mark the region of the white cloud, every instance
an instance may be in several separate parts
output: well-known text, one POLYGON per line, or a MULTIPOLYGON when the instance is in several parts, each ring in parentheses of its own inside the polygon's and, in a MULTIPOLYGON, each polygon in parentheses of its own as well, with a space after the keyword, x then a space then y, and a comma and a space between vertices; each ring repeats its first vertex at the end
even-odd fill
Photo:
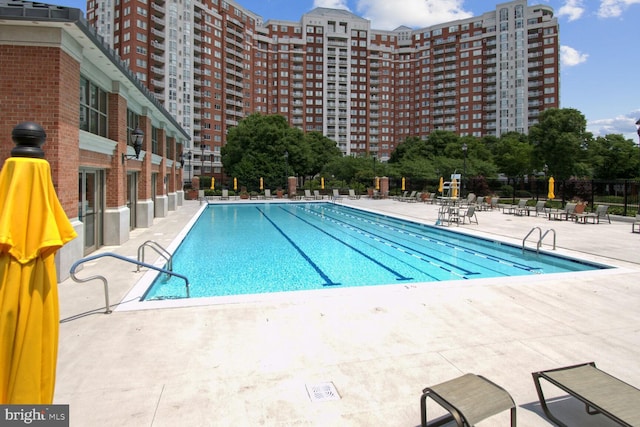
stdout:
POLYGON ((640 110, 635 111, 625 115, 621 115, 611 118, 591 120, 587 122, 587 130, 591 132, 596 136, 604 136, 610 134, 621 134, 626 138, 631 139, 635 142, 638 142, 637 129, 635 123, 640 115, 640 110))
POLYGON ((349 10, 349 8, 347 4, 347 0, 314 0, 313 5, 314 9, 316 7, 330 8, 335 9, 344 9, 349 10))
POLYGON ((465 18, 472 17, 472 13, 463 9, 463 0, 406 0, 393 2, 388 0, 357 0, 357 13, 373 22, 372 27, 376 29, 387 30, 393 30, 402 24, 413 28, 419 28, 465 18))
POLYGON ((569 21, 573 21, 579 19, 585 11, 582 0, 567 0, 566 2, 557 12, 558 16, 567 16, 569 21))
POLYGON ((625 10, 634 4, 640 4, 640 0, 601 0, 600 5, 598 12, 598 16, 602 18, 607 18, 618 17, 622 15, 625 10))
POLYGON ((569 67, 578 65, 587 61, 588 54, 582 53, 573 48, 568 46, 563 45, 560 47, 561 65, 569 67))

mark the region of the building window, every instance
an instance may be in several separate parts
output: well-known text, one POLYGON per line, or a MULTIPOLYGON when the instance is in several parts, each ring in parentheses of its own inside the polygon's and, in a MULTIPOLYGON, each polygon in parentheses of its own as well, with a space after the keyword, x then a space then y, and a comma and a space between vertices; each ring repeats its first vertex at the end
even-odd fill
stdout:
POLYGON ((80 85, 80 129, 108 138, 107 129, 108 107, 107 96, 107 92, 103 90, 85 78, 81 76, 80 85))

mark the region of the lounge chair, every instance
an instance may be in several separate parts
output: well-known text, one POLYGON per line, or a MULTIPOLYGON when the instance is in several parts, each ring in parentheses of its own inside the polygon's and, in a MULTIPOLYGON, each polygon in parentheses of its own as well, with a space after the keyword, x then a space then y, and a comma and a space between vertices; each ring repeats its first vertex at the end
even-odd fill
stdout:
POLYGON ((516 425, 516 405, 509 393, 501 387, 482 376, 468 373, 460 377, 442 383, 432 387, 425 388, 421 397, 421 425, 425 427, 429 425, 427 421, 427 408, 426 399, 431 398, 451 414, 441 418, 432 423, 431 426, 439 426, 454 420, 459 427, 475 425, 479 422, 506 410, 510 410, 512 427, 516 425))
POLYGON ((458 214, 459 218, 459 223, 462 222, 462 224, 465 224, 466 219, 468 218, 470 224, 474 221, 477 225, 478 223, 476 212, 475 214, 476 206, 472 205, 465 209, 461 209, 458 214))
POLYGON ((228 189, 222 189, 221 198, 221 200, 229 200, 228 189))
POLYGON ((532 373, 535 385, 542 409, 547 417, 559 426, 567 426, 551 413, 542 390, 540 380, 543 379, 573 396, 584 403, 587 413, 591 415, 601 414, 624 426, 640 426, 640 390, 597 368, 594 362, 532 373))
POLYGON ((405 196, 400 198, 399 200, 404 202, 411 201, 413 200, 411 199, 415 199, 415 198, 417 191, 413 191, 408 195, 410 196, 405 196))
POLYGON ((468 206, 473 204, 476 203, 476 199, 477 199, 476 195, 473 193, 469 193, 466 199, 461 200, 461 206, 468 206))
POLYGON ((271 199, 274 197, 271 194, 271 193, 270 189, 265 189, 264 192, 264 199, 271 199))
POLYGON ((424 200, 425 203, 434 204, 438 201, 437 200, 436 193, 434 192, 432 193, 428 193, 428 197, 425 199, 424 200))
POLYGON ((306 189, 305 191, 304 189, 304 200, 314 200, 314 196, 311 194, 311 190, 306 189))
POLYGON ((640 233, 640 214, 636 214, 636 216, 634 221, 632 224, 632 233, 640 233), (637 232, 636 230, 637 228, 637 232))
POLYGON ((526 207, 528 215, 531 215, 531 213, 535 213, 536 217, 537 216, 541 215, 546 216, 547 212, 546 203, 545 201, 537 201, 535 206, 528 206, 526 207))
POLYGON ((410 193, 407 191, 403 191, 403 193, 394 197, 394 200, 400 200, 406 197, 410 193))
POLYGON ((339 201, 341 201, 343 198, 344 197, 339 194, 339 190, 337 189, 333 189, 332 195, 333 194, 332 198, 334 202, 339 201))
POLYGON ((551 209, 547 211, 549 220, 553 219, 556 220, 567 220, 573 217, 576 205, 576 203, 567 203, 563 209, 551 209))
POLYGON ((361 197, 358 195, 356 195, 354 189, 349 189, 348 192, 348 198, 351 199, 358 199, 361 197))
POLYGON ((314 199, 317 200, 322 200, 323 198, 323 196, 321 195, 319 190, 315 190, 313 191, 314 199))
POLYGON ((527 200, 525 199, 520 199, 517 205, 507 205, 503 206, 503 213, 510 214, 518 214, 524 210, 526 210, 526 206, 527 200))
POLYGON ((491 210, 500 208, 499 207, 499 197, 492 197, 491 200, 490 204, 490 208, 491 210))
POLYGON ((574 215, 576 222, 581 222, 586 223, 590 219, 594 224, 600 222, 600 218, 606 218, 610 224, 611 223, 608 211, 609 206, 605 205, 598 205, 595 212, 578 214, 574 215))

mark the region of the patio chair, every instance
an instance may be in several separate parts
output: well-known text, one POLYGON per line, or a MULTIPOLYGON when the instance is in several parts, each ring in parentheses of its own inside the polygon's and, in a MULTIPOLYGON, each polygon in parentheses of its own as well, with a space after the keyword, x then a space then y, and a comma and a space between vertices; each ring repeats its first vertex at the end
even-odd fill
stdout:
POLYGON ((403 191, 403 193, 394 197, 394 200, 400 200, 408 196, 406 195, 409 194, 409 191, 403 191))
POLYGON ((438 201, 437 200, 436 193, 434 192, 430 193, 428 193, 428 197, 425 199, 424 200, 425 203, 434 204, 438 201))
POLYGON ((332 198, 334 202, 341 201, 343 198, 342 194, 341 196, 338 189, 333 189, 332 192, 332 198))
POLYGON ((410 199, 415 199, 415 198, 417 191, 413 191, 408 195, 410 196, 405 196, 400 198, 399 200, 405 202, 412 200, 410 199))
POLYGON ((312 191, 307 189, 305 190, 304 191, 304 200, 314 200, 314 196, 312 196, 311 192, 312 191))
POLYGON ((590 219, 594 224, 600 222, 600 218, 606 218, 610 224, 611 223, 608 211, 609 205, 598 205, 595 212, 576 214, 574 215, 576 222, 581 222, 586 223, 590 219))
POLYGON ((527 200, 525 199, 519 199, 518 204, 516 205, 507 205, 503 206, 503 213, 510 214, 517 214, 522 211, 526 210, 526 206, 527 200))
POLYGON ((479 422, 506 410, 510 410, 512 427, 516 425, 516 405, 509 393, 501 387, 482 376, 468 373, 462 376, 431 387, 425 388, 421 397, 421 427, 442 425, 453 420, 459 427, 475 425, 479 422), (429 425, 427 421, 427 398, 431 398, 451 414, 440 418, 429 425))
POLYGON ((359 199, 360 197, 360 196, 355 194, 355 190, 353 189, 349 189, 348 192, 348 198, 353 200, 354 199, 359 199))
POLYGON ((470 224, 474 221, 477 225, 478 224, 478 220, 477 216, 475 212, 476 208, 476 206, 472 205, 465 209, 461 209, 458 214, 459 218, 459 222, 458 223, 462 222, 462 224, 465 224, 467 217, 470 224))
POLYGON ((321 195, 319 190, 315 190, 313 191, 314 199, 317 200, 322 200, 323 198, 323 196, 321 195))
POLYGON ((636 216, 634 221, 632 224, 632 233, 640 233, 640 214, 636 214, 636 216))
POLYGON ((548 210, 548 216, 549 220, 567 220, 573 217, 575 209, 577 205, 576 203, 567 203, 563 209, 552 209, 548 210))
POLYGON ((624 426, 640 426, 640 390, 597 368, 594 362, 582 364, 532 373, 535 385, 542 409, 547 417, 559 426, 567 426, 551 413, 541 387, 540 379, 544 379, 584 403, 587 413, 591 415, 601 414, 624 426))
POLYGON ((270 189, 265 189, 264 192, 264 199, 271 199, 274 197, 271 194, 271 193, 270 189))
POLYGON ((541 215, 546 216, 547 212, 546 203, 545 201, 537 201, 535 206, 526 206, 529 217, 531 213, 535 213, 536 217, 537 216, 541 215))
POLYGON ((491 198, 490 207, 491 210, 500 208, 499 207, 499 197, 497 196, 491 198))
POLYGON ((228 189, 222 189, 221 198, 221 200, 229 200, 228 189))

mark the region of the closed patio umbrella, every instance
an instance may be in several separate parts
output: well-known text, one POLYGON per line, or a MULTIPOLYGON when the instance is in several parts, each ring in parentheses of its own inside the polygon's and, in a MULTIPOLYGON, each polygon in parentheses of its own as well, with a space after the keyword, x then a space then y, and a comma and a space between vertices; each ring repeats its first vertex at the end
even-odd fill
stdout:
POLYGON ((451 183, 452 193, 451 197, 455 198, 459 195, 458 194, 457 180, 454 178, 451 183))
POLYGON ((554 178, 552 177, 549 178, 548 187, 548 199, 553 199, 555 198, 554 189, 554 178))
POLYGON ((211 184, 210 189, 214 190, 215 188, 215 177, 212 177, 211 182, 211 184))
POLYGON ((52 183, 49 163, 43 159, 44 153, 40 147, 47 136, 40 126, 34 123, 26 122, 16 126, 11 134, 18 146, 11 151, 12 157, 6 160, 0 172, 0 198, 2 204, 0 218, 0 404, 51 404, 53 399, 57 358, 59 317, 56 268, 54 262, 55 253, 63 245, 76 237, 76 233, 61 206, 52 183))
POLYGON ((443 178, 441 175, 439 182, 438 192, 441 193, 443 193, 444 187, 444 183, 443 178))

